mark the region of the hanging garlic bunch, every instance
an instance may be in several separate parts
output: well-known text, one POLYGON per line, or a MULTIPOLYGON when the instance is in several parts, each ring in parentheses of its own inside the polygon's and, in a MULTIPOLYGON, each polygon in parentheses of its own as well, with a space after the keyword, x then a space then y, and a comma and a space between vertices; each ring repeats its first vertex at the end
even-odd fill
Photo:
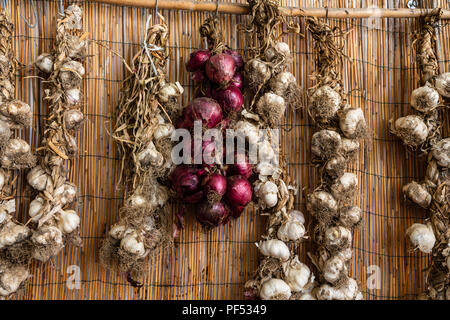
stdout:
MULTIPOLYGON (((298 108, 300 101, 300 89, 293 74, 286 71, 292 59, 289 44, 275 40, 275 34, 259 37, 262 48, 258 56, 245 63, 245 71, 253 99, 250 105, 251 112, 243 109, 242 115, 247 119, 237 122, 234 126, 237 135, 247 140, 251 149, 257 150, 257 162, 254 170, 259 175, 253 186, 257 206, 261 213, 268 216, 267 228, 262 240, 256 244, 262 257, 254 277, 245 284, 245 296, 251 298, 288 300, 313 299, 311 292, 315 285, 314 276, 308 266, 300 262, 293 249, 306 237, 305 219, 301 212, 293 208, 294 197, 297 193, 297 187, 290 184, 290 179, 284 167, 280 167, 278 156, 279 147, 276 133, 273 129, 280 121, 288 107, 298 108)), ((253 31, 264 33, 267 27, 263 22, 266 18, 269 26, 283 19, 278 13, 277 5, 272 1, 263 0, 258 2, 258 11, 254 11, 253 31), (263 11, 272 17, 262 16, 263 11)), ((256 2, 249 1, 250 7, 256 6, 256 2)))
POLYGON ((364 138, 367 134, 367 126, 362 108, 348 105, 344 94, 338 68, 342 49, 337 46, 335 39, 341 33, 315 18, 307 18, 308 28, 316 42, 316 65, 318 70, 314 76, 318 83, 313 89, 309 90, 308 112, 314 122, 319 126, 319 130, 313 134, 311 141, 311 149, 313 157, 313 161, 319 165, 322 178, 322 184, 307 196, 306 209, 316 221, 314 238, 320 248, 317 255, 312 256, 313 261, 320 273, 319 281, 320 286, 315 288, 311 293, 316 299, 361 299, 363 295, 359 291, 356 281, 348 276, 348 265, 352 255, 351 245, 352 241, 352 231, 361 221, 361 209, 353 204, 358 188, 358 179, 354 173, 346 172, 346 168, 360 147, 358 139, 364 138))
POLYGON ((120 271, 126 272, 128 281, 133 285, 138 285, 138 279, 146 264, 146 257, 154 256, 172 245, 173 237, 172 225, 167 204, 170 195, 167 187, 160 183, 167 180, 173 166, 171 155, 172 147, 171 136, 175 129, 171 117, 177 116, 180 109, 178 99, 184 90, 178 82, 170 83, 166 81, 169 33, 163 17, 158 15, 161 22, 153 25, 147 20, 145 46, 160 48, 161 53, 149 55, 144 48, 132 60, 133 75, 125 82, 116 111, 115 126, 112 136, 118 145, 122 157, 121 180, 127 192, 124 205, 119 211, 120 218, 110 229, 100 251, 100 259, 103 265, 108 268, 117 265, 120 271))
POLYGON ((53 53, 42 53, 35 62, 35 66, 48 80, 49 86, 45 93, 50 102, 48 121, 42 143, 44 150, 38 164, 29 171, 27 178, 28 184, 40 193, 31 201, 28 213, 32 230, 32 234, 30 239, 33 258, 39 261, 45 262, 56 256, 64 248, 66 240, 77 246, 81 246, 81 239, 79 235, 80 218, 76 211, 69 208, 75 205, 77 190, 75 185, 67 181, 66 161, 75 156, 77 151, 75 135, 84 120, 83 114, 80 110, 80 102, 81 96, 80 87, 85 71, 83 64, 86 57, 87 35, 82 29, 82 9, 76 5, 71 5, 64 11, 64 15, 57 20, 57 32, 53 53))

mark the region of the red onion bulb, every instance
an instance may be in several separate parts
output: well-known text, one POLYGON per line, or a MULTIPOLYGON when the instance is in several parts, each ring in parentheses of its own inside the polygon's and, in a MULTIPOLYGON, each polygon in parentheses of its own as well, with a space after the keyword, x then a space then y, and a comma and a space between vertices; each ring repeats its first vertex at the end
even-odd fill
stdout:
POLYGON ((222 85, 226 85, 230 82, 234 75, 235 71, 235 62, 232 56, 224 53, 212 55, 206 64, 206 68, 205 68, 207 76, 211 81, 217 84, 222 85))
POLYGON ((250 184, 248 180, 243 177, 239 175, 235 175, 227 178, 227 186, 226 199, 228 204, 233 207, 245 206, 251 201, 252 197, 252 189, 250 184))
POLYGON ((234 111, 236 112, 240 111, 243 105, 243 96, 239 88, 233 85, 229 85, 226 89, 218 91, 215 95, 215 98, 226 112, 234 111))
POLYGON ((201 189, 200 178, 200 170, 192 167, 189 167, 185 165, 182 165, 175 168, 169 178, 173 188, 179 197, 185 201, 189 203, 196 203, 200 201, 203 197, 203 190, 201 189))
POLYGON ((208 198, 208 200, 211 200, 215 202, 219 201, 226 192, 227 186, 227 181, 226 179, 223 175, 216 173, 210 175, 205 177, 202 183, 204 186, 203 188, 204 192, 208 198))
POLYGON ((213 128, 221 122, 223 116, 221 107, 215 100, 205 97, 193 99, 183 110, 182 119, 177 124, 177 128, 181 128, 192 129, 194 125, 194 121, 201 120, 203 124, 208 128, 213 128))
POLYGON ((203 201, 199 206, 196 211, 196 217, 199 222, 205 226, 211 228, 216 227, 223 223, 227 222, 227 220, 229 213, 224 204, 220 202, 211 203, 207 201, 203 201))
POLYGON ((190 54, 190 56, 189 60, 186 65, 186 69, 190 72, 194 72, 198 70, 203 68, 208 60, 209 60, 211 56, 211 52, 208 50, 196 50, 190 54))

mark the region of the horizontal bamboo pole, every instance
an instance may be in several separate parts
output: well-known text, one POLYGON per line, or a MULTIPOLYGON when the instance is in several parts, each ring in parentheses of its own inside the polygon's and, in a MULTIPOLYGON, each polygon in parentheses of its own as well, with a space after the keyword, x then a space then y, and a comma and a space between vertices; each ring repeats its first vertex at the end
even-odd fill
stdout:
MULTIPOLYGON (((306 16, 336 18, 417 18, 430 13, 431 9, 416 9, 400 8, 396 9, 378 8, 351 8, 347 9, 343 8, 298 8, 284 7, 280 9, 284 16, 306 16)), ((159 10, 160 9, 199 11, 208 11, 213 12, 217 10, 217 5, 214 1, 208 2, 197 2, 189 0, 94 0, 98 2, 118 5, 155 8, 157 1, 159 10)), ((223 13, 244 15, 249 13, 249 9, 248 5, 243 4, 221 3, 219 5, 218 12, 223 13)), ((450 19, 450 10, 443 10, 442 19, 450 19)))

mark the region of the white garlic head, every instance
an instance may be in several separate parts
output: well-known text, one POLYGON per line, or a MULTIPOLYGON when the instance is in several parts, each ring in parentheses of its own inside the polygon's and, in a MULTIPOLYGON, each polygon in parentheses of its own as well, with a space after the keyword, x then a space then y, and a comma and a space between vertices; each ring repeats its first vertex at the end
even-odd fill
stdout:
POLYGON ((312 94, 309 101, 309 112, 311 116, 315 121, 322 122, 327 122, 335 117, 341 105, 342 101, 340 94, 329 86, 327 84, 316 89, 312 94))
POLYGON ((27 127, 31 124, 32 116, 32 111, 30 106, 26 103, 19 100, 13 100, 9 102, 0 105, 0 119, 9 123, 14 127, 20 127, 24 126, 27 127))
POLYGON ((302 224, 305 224, 305 219, 304 215, 301 211, 297 210, 291 210, 289 213, 290 218, 296 221, 297 221, 302 224))
POLYGON ((70 130, 77 129, 78 129, 83 122, 84 120, 84 116, 82 112, 76 109, 71 109, 64 112, 64 122, 66 129, 70 130))
POLYGON ((247 121, 243 120, 239 120, 234 126, 233 128, 237 137, 239 137, 243 139, 248 139, 249 143, 253 145, 258 143, 260 139, 260 134, 259 130, 257 126, 247 121))
POLYGON ((137 154, 136 157, 139 162, 141 167, 147 167, 150 165, 158 167, 162 166, 164 162, 164 158, 161 153, 157 150, 153 142, 151 141, 148 145, 137 154))
POLYGON ((342 225, 348 228, 354 227, 356 225, 361 221, 361 209, 357 206, 348 206, 346 207, 345 207, 340 210, 339 221, 342 225))
POLYGON ((258 245, 258 247, 261 253, 265 256, 267 256, 279 259, 282 261, 286 261, 288 260, 290 256, 290 252, 288 247, 287 246, 283 241, 275 239, 269 239, 271 240, 260 241, 258 245))
POLYGON ((346 155, 351 155, 358 151, 360 147, 360 144, 358 140, 354 139, 342 138, 342 152, 346 155))
POLYGON ((411 106, 416 110, 420 112, 427 113, 437 108, 439 104, 439 93, 435 89, 428 85, 427 85, 414 89, 411 95, 411 106))
POLYGON ((50 176, 46 173, 40 165, 36 166, 30 170, 27 176, 27 180, 30 185, 35 189, 39 191, 42 191, 46 189, 48 185, 52 184, 52 180, 50 176))
POLYGON ((270 124, 274 124, 280 121, 285 112, 286 108, 286 104, 284 98, 272 92, 268 92, 261 96, 257 102, 255 110, 258 114, 263 119, 270 124))
POLYGON ((271 70, 269 64, 259 59, 250 59, 245 65, 246 80, 248 81, 248 85, 252 88, 256 88, 263 84, 271 78, 271 70))
POLYGON ((264 282, 261 286, 260 290, 259 295, 262 300, 288 300, 291 295, 291 290, 289 286, 284 280, 274 278, 264 282))
POLYGON ((351 197, 353 196, 358 184, 358 182, 356 174, 352 173, 346 172, 331 186, 331 192, 334 198, 339 199, 343 199, 347 197, 351 197))
POLYGON ((305 289, 305 287, 312 283, 314 280, 314 276, 306 264, 300 262, 296 255, 293 259, 288 262, 283 264, 284 280, 289 286, 292 292, 300 292, 305 289))
POLYGON ((450 96, 450 72, 446 72, 448 73, 443 73, 437 76, 435 82, 435 86, 440 95, 445 96, 443 97, 449 98, 450 96))
POLYGON ((135 231, 128 233, 125 237, 123 237, 120 243, 120 247, 124 250, 130 253, 139 257, 141 257, 145 256, 146 252, 145 247, 143 242, 135 231))
POLYGON ((332 216, 336 214, 338 207, 337 201, 335 199, 330 193, 323 191, 315 191, 307 196, 307 209, 313 216, 322 215, 322 213, 332 216))
POLYGON ((432 196, 431 195, 424 186, 414 181, 411 182, 403 186, 403 192, 407 197, 409 199, 418 205, 424 208, 430 207, 429 206, 432 200, 432 196))
POLYGON ((44 262, 48 261, 52 257, 59 253, 64 246, 63 239, 63 234, 57 227, 49 225, 50 226, 44 226, 34 231, 31 237, 31 240, 34 246, 32 255, 34 259, 44 262))
POLYGON ((28 227, 14 222, 14 221, 10 220, 4 224, 0 230, 0 250, 6 247, 22 241, 26 239, 30 235, 30 231, 28 227))
POLYGON ((81 96, 80 89, 78 88, 73 88, 66 90, 65 93, 67 103, 71 105, 75 105, 79 103, 80 99, 80 94, 81 96))
POLYGON ((7 297, 11 295, 16 292, 19 288, 29 277, 29 273, 28 269, 24 266, 15 264, 10 266, 5 266, 0 269, 0 299, 7 297))
POLYGON ((156 140, 171 136, 175 129, 173 125, 169 123, 165 123, 163 124, 159 124, 155 131, 153 136, 156 140))
POLYGON ((83 77, 85 73, 85 70, 83 66, 79 61, 72 60, 63 64, 60 69, 59 76, 62 85, 65 90, 75 88, 79 86, 83 77))
POLYGON ((398 118, 395 122, 393 128, 391 128, 394 134, 398 136, 405 144, 413 147, 417 147, 425 142, 428 136, 429 131, 427 126, 423 120, 420 116, 413 115, 409 115, 404 117, 398 118))
POLYGON ((343 275, 344 277, 347 270, 345 263, 345 260, 339 256, 333 256, 324 263, 323 271, 323 275, 326 281, 327 281, 333 284, 335 283, 342 278, 343 275))
POLYGON ((433 156, 436 160, 439 165, 440 166, 444 168, 450 168, 450 138, 446 138, 437 142, 432 148, 432 154, 433 156))
POLYGON ((43 214, 42 210, 44 206, 45 202, 44 198, 38 195, 34 200, 30 202, 30 205, 28 213, 29 213, 29 216, 33 222, 37 222, 41 218, 43 214))
POLYGON ((279 73, 270 79, 269 86, 271 90, 271 91, 280 96, 284 96, 291 85, 296 83, 296 79, 294 75, 289 72, 285 71, 279 73))
POLYGON ((67 234, 72 233, 79 226, 80 222, 80 218, 76 213, 74 210, 60 210, 59 213, 58 220, 59 218, 58 225, 59 229, 64 233, 67 234))
POLYGON ((47 53, 43 53, 37 57, 35 64, 36 66, 41 72, 48 74, 50 74, 53 70, 54 62, 53 57, 51 54, 47 53))
POLYGON ((277 236, 280 240, 285 241, 296 241, 304 237, 306 233, 306 229, 302 223, 295 219, 290 217, 289 219, 282 223, 279 227, 277 232, 277 236))
POLYGON ((181 86, 179 82, 174 82, 176 83, 165 83, 160 89, 158 93, 158 98, 161 103, 165 103, 177 97, 182 95, 184 91, 183 87, 181 86))
POLYGON ((328 159, 338 154, 342 147, 342 143, 341 136, 335 131, 323 129, 313 134, 311 142, 311 150, 314 156, 320 159, 328 159))
POLYGON ((366 133, 367 127, 363 112, 361 108, 351 108, 346 108, 346 109, 339 113, 339 121, 340 127, 342 131, 347 138, 356 138, 363 137, 366 133))
POLYGON ((352 239, 352 235, 350 229, 346 228, 342 226, 333 226, 326 229, 324 237, 325 246, 329 249, 342 249, 347 248, 351 245, 352 239))
POLYGON ((423 224, 415 223, 407 229, 406 234, 409 238, 414 248, 418 248, 421 252, 426 253, 431 253, 435 243, 436 239, 431 225, 427 225, 423 224))
POLYGON ((270 47, 266 49, 265 53, 264 53, 267 60, 271 61, 280 55, 285 59, 289 58, 291 53, 290 54, 290 49, 288 44, 285 42, 280 41, 275 43, 275 45, 270 47))
POLYGON ((278 202, 278 188, 276 184, 274 182, 270 181, 260 182, 260 181, 255 184, 255 195, 260 199, 260 203, 263 208, 271 208, 275 206, 278 202))
POLYGON ((115 239, 120 240, 127 234, 131 232, 131 229, 127 229, 125 225, 121 223, 116 223, 118 224, 113 225, 110 230, 109 233, 110 236, 115 239))

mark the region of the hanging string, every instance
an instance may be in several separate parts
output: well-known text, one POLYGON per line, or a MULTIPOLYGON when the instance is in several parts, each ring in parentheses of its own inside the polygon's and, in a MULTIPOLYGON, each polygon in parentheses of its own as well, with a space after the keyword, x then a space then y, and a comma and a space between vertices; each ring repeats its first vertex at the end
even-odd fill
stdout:
POLYGON ((159 22, 158 6, 158 0, 156 0, 155 5, 155 24, 158 24, 159 22))
POLYGON ((161 51, 164 49, 153 44, 148 45, 147 42, 147 38, 149 26, 152 15, 150 14, 147 19, 145 29, 145 35, 143 45, 143 47, 150 61, 152 68, 154 72, 155 76, 158 76, 159 74, 155 66, 152 58, 151 51, 161 51))

